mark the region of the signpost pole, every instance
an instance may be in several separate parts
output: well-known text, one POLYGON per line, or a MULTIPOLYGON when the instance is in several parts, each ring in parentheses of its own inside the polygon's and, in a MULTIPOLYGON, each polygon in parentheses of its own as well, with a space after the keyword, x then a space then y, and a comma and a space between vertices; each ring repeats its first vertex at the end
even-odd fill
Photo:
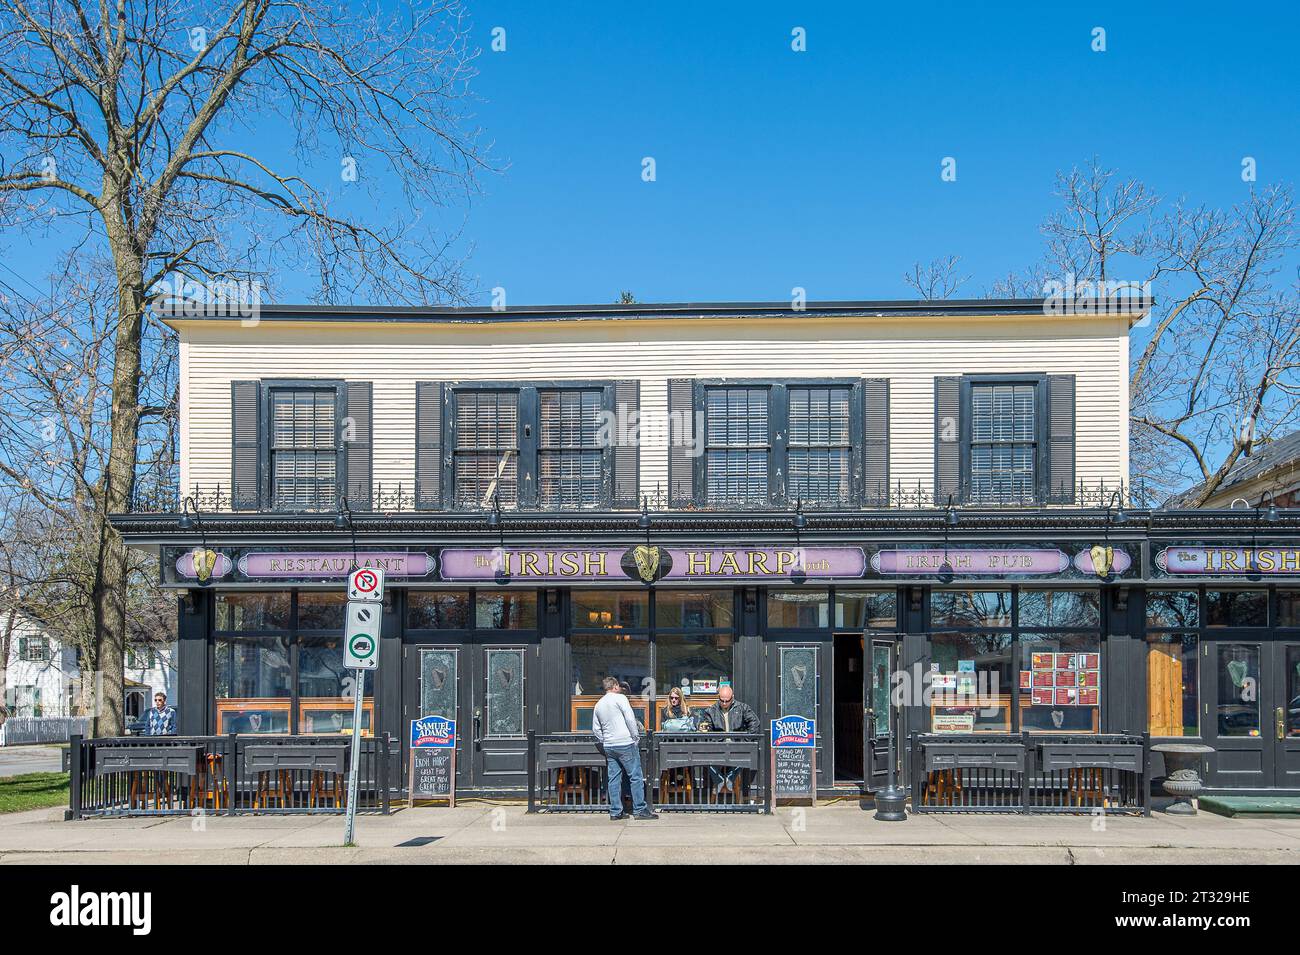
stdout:
POLYGON ((348 787, 344 844, 348 846, 354 845, 355 815, 359 784, 359 772, 361 736, 362 709, 364 693, 365 669, 357 669, 353 671, 356 677, 354 693, 354 706, 351 759, 348 787))

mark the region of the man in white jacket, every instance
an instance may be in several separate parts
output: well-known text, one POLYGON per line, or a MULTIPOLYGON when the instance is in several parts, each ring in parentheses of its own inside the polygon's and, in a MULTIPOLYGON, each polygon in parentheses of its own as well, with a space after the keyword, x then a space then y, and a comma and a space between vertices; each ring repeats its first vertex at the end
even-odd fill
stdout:
POLYGON ((635 716, 627 699, 620 691, 619 681, 612 677, 607 677, 601 682, 606 693, 594 708, 592 722, 593 732, 607 759, 609 812, 612 820, 620 820, 628 817, 622 808, 622 781, 625 774, 629 780, 633 805, 633 819, 657 819, 646 803, 644 782, 639 750, 639 729, 635 716))

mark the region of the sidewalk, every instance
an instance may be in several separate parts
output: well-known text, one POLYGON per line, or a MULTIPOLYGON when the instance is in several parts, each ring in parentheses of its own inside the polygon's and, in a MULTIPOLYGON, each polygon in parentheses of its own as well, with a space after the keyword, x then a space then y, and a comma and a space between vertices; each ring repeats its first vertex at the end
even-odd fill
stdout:
POLYGON ((1300 818, 1227 818, 1206 813, 1191 818, 1153 817, 913 816, 905 823, 880 823, 851 803, 804 809, 781 809, 774 816, 665 814, 657 821, 613 823, 602 815, 527 815, 522 806, 473 803, 456 807, 404 809, 389 816, 358 816, 356 849, 341 847, 343 820, 340 816, 226 817, 62 821, 60 810, 43 810, 0 816, 0 864, 60 863, 67 864, 196 863, 217 864, 434 863, 808 863, 1026 863, 1097 864, 1300 863, 1300 818), (425 845, 402 844, 432 837, 425 845))

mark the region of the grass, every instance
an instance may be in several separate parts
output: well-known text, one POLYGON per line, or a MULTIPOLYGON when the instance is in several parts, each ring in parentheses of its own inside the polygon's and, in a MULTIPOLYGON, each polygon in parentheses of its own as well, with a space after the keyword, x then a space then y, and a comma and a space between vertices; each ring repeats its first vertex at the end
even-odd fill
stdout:
POLYGON ((0 778, 0 813, 15 812, 69 804, 69 774, 58 772, 42 772, 0 778))

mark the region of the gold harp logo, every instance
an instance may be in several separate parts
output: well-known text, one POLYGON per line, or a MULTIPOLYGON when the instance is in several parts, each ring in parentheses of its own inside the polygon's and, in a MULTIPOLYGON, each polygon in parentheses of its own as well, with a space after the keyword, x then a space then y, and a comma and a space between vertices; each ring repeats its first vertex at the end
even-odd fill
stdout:
POLYGON ((1094 545, 1089 549, 1094 572, 1099 577, 1103 578, 1109 575, 1112 569, 1114 552, 1112 546, 1094 545))
POLYGON ((195 548, 190 555, 194 571, 198 580, 205 583, 210 577, 218 559, 218 554, 211 549, 195 548))
POLYGON ((633 549, 633 554, 638 573, 642 580, 647 583, 653 583, 658 573, 661 559, 659 546, 639 545, 633 549))

